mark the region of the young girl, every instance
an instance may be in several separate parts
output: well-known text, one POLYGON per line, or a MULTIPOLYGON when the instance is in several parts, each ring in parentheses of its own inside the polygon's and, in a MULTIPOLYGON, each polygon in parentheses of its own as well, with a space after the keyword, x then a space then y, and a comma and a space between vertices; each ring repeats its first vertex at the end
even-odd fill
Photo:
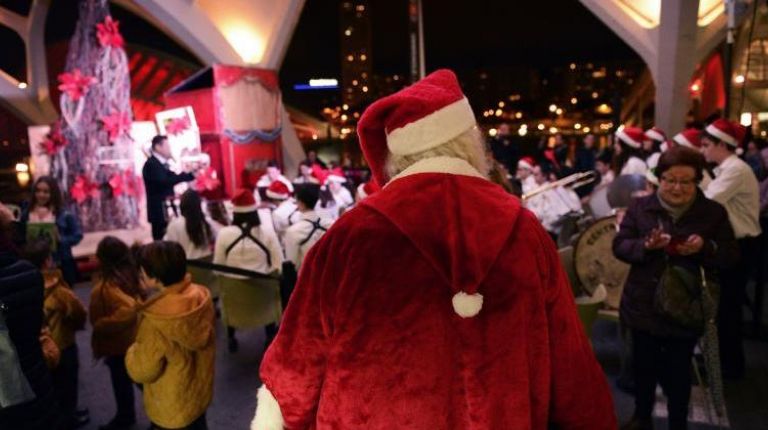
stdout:
POLYGON ((133 380, 143 385, 144 407, 154 428, 183 429, 207 429, 205 412, 212 398, 215 350, 214 326, 215 318, 211 297, 207 289, 191 282, 191 277, 186 270, 186 256, 183 249, 178 243, 162 241, 152 243, 142 247, 139 258, 142 280, 148 289, 159 289, 158 293, 142 305, 141 318, 135 343, 129 348, 125 361, 128 372, 133 380))
POLYGON ((42 176, 35 181, 33 188, 33 195, 29 207, 22 212, 20 222, 28 229, 29 224, 40 224, 50 223, 56 226, 55 237, 48 238, 55 243, 54 261, 59 265, 65 280, 69 285, 74 285, 77 280, 77 269, 72 254, 71 248, 76 245, 82 240, 83 236, 77 217, 68 211, 64 209, 62 194, 56 180, 50 176, 42 176))
POLYGON ((142 298, 138 271, 128 246, 120 240, 111 236, 105 236, 98 245, 96 254, 100 265, 94 281, 94 287, 91 293, 89 315, 93 327, 92 340, 92 347, 95 358, 103 358, 109 369, 117 408, 115 416, 102 430, 111 430, 129 427, 135 423, 134 396, 133 385, 125 368, 125 354, 135 338, 137 319, 137 307, 142 298))

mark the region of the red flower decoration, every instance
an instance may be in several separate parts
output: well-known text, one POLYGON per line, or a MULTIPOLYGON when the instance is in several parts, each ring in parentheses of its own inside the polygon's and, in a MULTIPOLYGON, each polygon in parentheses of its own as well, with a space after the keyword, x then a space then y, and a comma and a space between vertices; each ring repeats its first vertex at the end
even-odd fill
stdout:
POLYGON ((51 127, 51 131, 46 135, 45 140, 40 144, 47 155, 51 156, 55 155, 58 151, 69 143, 61 132, 60 122, 55 122, 51 127))
POLYGON ((201 171, 195 179, 194 186, 195 190, 200 192, 205 191, 211 191, 215 189, 220 186, 220 182, 217 177, 217 173, 212 167, 207 167, 201 171))
POLYGON ((59 74, 58 77, 59 84, 58 89, 69 96, 72 101, 77 101, 84 96, 87 91, 88 87, 96 82, 95 78, 91 76, 83 75, 79 69, 75 69, 71 72, 67 72, 59 74))
POLYGON ((97 197, 99 192, 98 186, 91 182, 86 176, 81 174, 76 179, 70 190, 71 197, 79 204, 81 204, 90 197, 97 197))
POLYGON ((133 169, 129 168, 124 171, 124 176, 123 180, 124 190, 125 194, 132 197, 138 197, 143 187, 142 188, 141 178, 135 175, 133 169))
POLYGON ((186 116, 183 117, 175 118, 170 121, 166 127, 167 133, 171 135, 177 135, 182 133, 190 128, 191 124, 190 119, 186 116))
POLYGON ((122 172, 115 172, 110 178, 108 182, 109 186, 111 187, 112 191, 114 197, 118 197, 124 193, 124 182, 122 172))
POLYGON ((312 176, 313 176, 317 179, 320 184, 324 184, 326 180, 330 173, 331 172, 327 170, 322 168, 319 164, 313 164, 312 169, 312 176))
POLYGON ((119 22, 112 19, 111 16, 107 16, 103 23, 96 24, 97 30, 97 37, 101 46, 106 47, 122 48, 124 44, 124 40, 119 31, 119 22))
POLYGON ((113 111, 111 114, 101 118, 104 128, 108 133, 110 142, 114 142, 121 136, 129 131, 131 127, 131 121, 130 116, 126 113, 113 111))

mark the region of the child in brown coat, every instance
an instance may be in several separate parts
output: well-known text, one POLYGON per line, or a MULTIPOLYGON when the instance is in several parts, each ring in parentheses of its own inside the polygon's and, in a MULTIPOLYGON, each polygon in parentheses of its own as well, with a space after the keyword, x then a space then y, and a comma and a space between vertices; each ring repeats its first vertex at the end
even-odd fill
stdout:
POLYGON ((120 240, 111 236, 105 236, 98 245, 96 255, 100 265, 98 272, 94 278, 94 287, 91 293, 89 314, 93 328, 92 339, 92 348, 95 359, 103 358, 110 371, 112 386, 117 408, 114 418, 106 425, 101 427, 102 430, 113 430, 127 428, 135 423, 134 396, 134 389, 125 367, 125 354, 135 338, 137 322, 137 306, 141 301, 142 293, 137 269, 131 252, 128 246, 120 240))
POLYGON ((79 427, 89 421, 87 414, 76 415, 78 396, 78 383, 79 363, 75 332, 84 329, 86 318, 86 310, 64 279, 61 271, 55 267, 49 240, 40 240, 29 243, 26 248, 26 258, 42 272, 44 279, 44 330, 41 334, 41 340, 44 351, 53 349, 51 345, 46 345, 47 335, 52 339, 59 352, 58 362, 53 369, 52 374, 61 414, 64 419, 66 429, 79 427))
POLYGON ((191 283, 191 278, 186 269, 186 256, 182 247, 176 242, 154 242, 143 247, 139 259, 144 286, 148 288, 158 288, 159 292, 142 305, 139 327, 135 343, 130 348, 126 356, 126 366, 132 379, 143 386, 144 406, 154 428, 207 430, 205 412, 212 399, 215 351, 215 339, 214 335, 215 313, 208 288, 191 283))

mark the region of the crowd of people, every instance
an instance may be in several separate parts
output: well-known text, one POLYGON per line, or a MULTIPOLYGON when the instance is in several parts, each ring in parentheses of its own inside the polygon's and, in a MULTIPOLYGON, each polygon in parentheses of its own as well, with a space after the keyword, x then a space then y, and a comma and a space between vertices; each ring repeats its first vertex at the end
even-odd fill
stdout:
POLYGON ((156 136, 143 172, 153 243, 130 245, 111 235, 99 241, 89 303, 81 303, 71 288, 77 279, 71 248, 83 238, 75 216, 65 209, 56 181, 46 176, 34 182, 32 199, 18 221, 0 204, 0 330, 9 339, 0 357, 4 380, 0 428, 73 429, 89 421, 88 410, 78 406, 78 349, 74 334, 90 321, 92 354, 108 368, 117 412, 101 429, 127 429, 135 423, 134 396, 137 387, 153 429, 206 429, 206 412, 213 396, 216 320, 220 310, 230 353, 237 353, 239 322, 262 310, 227 308, 226 293, 259 278, 277 281, 276 312, 256 319, 266 330, 266 347, 253 429, 306 428, 399 428, 404 423, 413 428, 617 428, 608 384, 582 328, 557 251, 563 216, 590 212, 589 199, 623 175, 638 175, 648 183, 625 209, 613 246, 614 255, 631 266, 620 306, 621 323, 631 332, 635 414, 623 429, 650 429, 657 381, 668 398, 670 429, 686 429, 691 386, 689 367, 695 345, 705 329, 698 317, 664 294, 688 281, 719 306, 701 307, 706 320, 717 318, 723 376, 743 377, 742 304, 765 226, 768 191, 763 144, 752 139, 740 158, 745 129, 721 118, 700 129, 687 129, 668 139, 662 130, 621 127, 612 144, 599 149, 595 135, 586 135, 581 144, 567 143, 561 134, 544 140, 535 153, 523 154, 504 124, 487 146, 453 73, 444 69, 372 105, 359 120, 359 137, 373 179, 352 188, 342 169, 330 167, 310 153, 291 180, 271 161, 253 189, 238 189, 228 202, 205 202, 198 193, 188 188, 175 206, 174 185, 193 179, 193 174, 172 172, 167 138, 156 136), (559 179, 587 178, 575 188, 559 179))

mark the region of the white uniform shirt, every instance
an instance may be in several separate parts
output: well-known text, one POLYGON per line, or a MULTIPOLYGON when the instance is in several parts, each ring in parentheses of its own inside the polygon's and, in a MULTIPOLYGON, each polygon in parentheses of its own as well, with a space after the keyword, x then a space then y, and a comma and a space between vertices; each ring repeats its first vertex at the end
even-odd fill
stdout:
MULTIPOLYGON (((251 234, 267 248, 271 257, 271 266, 268 262, 267 256, 260 246, 247 237, 237 242, 227 255, 226 249, 242 235, 240 227, 236 226, 227 226, 220 230, 216 240, 214 254, 214 263, 253 271, 266 274, 282 269, 283 255, 277 237, 259 226, 252 228, 251 234)), ((233 274, 223 273, 221 275, 239 279, 246 279, 247 277, 233 274)))
POLYGON ((661 154, 660 152, 656 152, 651 154, 646 158, 646 164, 649 169, 654 169, 658 164, 661 154))
POLYGON ((569 200, 559 193, 557 189, 551 189, 537 194, 526 201, 525 206, 534 213, 541 223, 545 230, 556 233, 561 229, 556 224, 561 217, 572 211, 569 200))
POLYGON ((645 162, 641 159, 633 156, 628 159, 626 163, 620 171, 620 175, 628 175, 637 174, 645 176, 648 168, 645 162))
POLYGON ((337 192, 333 193, 334 200, 335 200, 339 209, 346 208, 354 204, 354 199, 349 191, 346 187, 342 186, 337 192))
POLYGON ((322 236, 325 232, 317 228, 313 233, 314 225, 311 223, 319 221, 319 225, 327 230, 332 225, 333 221, 326 218, 322 218, 314 211, 310 211, 302 213, 300 219, 286 230, 285 237, 285 246, 286 260, 293 262, 297 270, 309 250, 322 236), (309 237, 308 241, 302 245, 301 243, 309 237))
POLYGON ((761 231, 759 223, 759 185, 753 172, 749 166, 736 155, 731 155, 715 168, 715 178, 710 182, 705 191, 706 197, 716 201, 724 206, 728 213, 729 219, 737 239, 748 237, 757 237, 761 231))
POLYGON ((282 237, 287 229, 301 218, 301 214, 298 210, 298 206, 293 198, 283 201, 272 213, 272 217, 275 231, 279 237, 282 237))
POLYGON ((521 185, 523 194, 526 194, 536 189, 539 185, 537 184, 535 179, 531 173, 530 175, 523 180, 521 181, 521 185))
MULTIPOLYGON (((168 226, 163 240, 176 242, 180 244, 184 250, 189 260, 204 258, 210 256, 213 252, 210 246, 198 247, 193 243, 186 230, 186 221, 184 217, 179 217, 171 220, 168 226)), ((210 242, 213 243, 216 236, 216 229, 213 222, 207 220, 211 228, 212 237, 210 242)))

